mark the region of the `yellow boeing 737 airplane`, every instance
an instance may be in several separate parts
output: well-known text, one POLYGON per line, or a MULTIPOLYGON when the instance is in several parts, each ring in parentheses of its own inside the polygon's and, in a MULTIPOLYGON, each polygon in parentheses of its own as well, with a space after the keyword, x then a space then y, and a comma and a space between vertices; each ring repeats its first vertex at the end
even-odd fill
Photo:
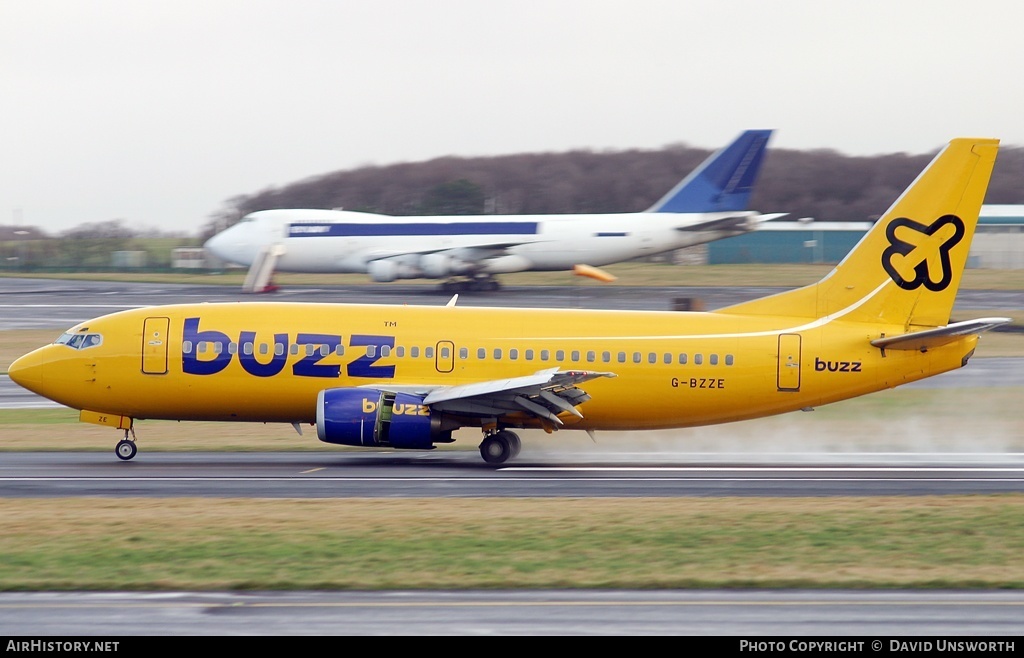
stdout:
POLYGON ((481 427, 483 460, 499 465, 521 450, 515 428, 610 430, 677 428, 749 419, 823 405, 915 381, 965 366, 982 332, 1009 321, 994 317, 948 324, 999 145, 994 139, 952 140, 837 267, 817 284, 710 312, 672 312, 486 308, 444 307, 253 302, 161 306, 117 312, 77 325, 51 343, 16 360, 8 373, 21 386, 80 411, 80 419, 124 430, 115 452, 123 460, 135 456, 135 419, 210 420, 315 424, 320 441, 351 446, 424 449, 452 441, 455 428, 481 427))

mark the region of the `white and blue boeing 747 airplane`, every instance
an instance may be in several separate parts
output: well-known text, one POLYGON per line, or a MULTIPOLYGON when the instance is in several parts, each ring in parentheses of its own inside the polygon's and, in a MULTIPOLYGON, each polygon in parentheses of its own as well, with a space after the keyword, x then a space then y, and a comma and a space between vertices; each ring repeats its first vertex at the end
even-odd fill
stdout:
POLYGON ((269 289, 272 271, 366 273, 376 282, 415 278, 446 279, 445 290, 492 290, 499 287, 494 275, 511 272, 576 270, 600 278, 602 273, 595 267, 671 251, 753 231, 760 223, 781 215, 763 215, 747 208, 772 130, 749 130, 708 159, 647 211, 636 213, 536 215, 442 216, 400 217, 342 210, 284 209, 257 211, 207 241, 204 247, 219 259, 251 267, 244 288, 254 293, 269 289))

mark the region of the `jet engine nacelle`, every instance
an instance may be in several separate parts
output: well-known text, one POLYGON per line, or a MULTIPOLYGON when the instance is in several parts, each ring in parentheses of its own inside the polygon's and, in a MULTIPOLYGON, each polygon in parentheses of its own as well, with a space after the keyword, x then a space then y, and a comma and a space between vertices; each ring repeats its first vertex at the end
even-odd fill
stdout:
POLYGON ((378 282, 390 282, 400 279, 418 278, 422 275, 417 269, 406 264, 398 262, 394 260, 375 260, 366 264, 367 272, 372 280, 378 282))
POLYGON ((316 413, 317 435, 320 440, 329 443, 354 446, 369 446, 414 449, 432 449, 435 442, 452 442, 451 429, 443 430, 441 417, 424 404, 421 396, 360 388, 336 388, 321 391, 318 397, 316 413))
POLYGON ((419 261, 420 268, 425 275, 432 278, 442 278, 451 275, 456 275, 469 273, 475 269, 474 264, 442 253, 428 254, 421 257, 419 261))

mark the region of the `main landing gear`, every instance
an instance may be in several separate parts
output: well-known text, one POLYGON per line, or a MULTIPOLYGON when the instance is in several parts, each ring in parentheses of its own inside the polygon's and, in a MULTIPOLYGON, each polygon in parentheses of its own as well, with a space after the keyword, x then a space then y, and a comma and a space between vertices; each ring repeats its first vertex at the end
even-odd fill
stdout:
POLYGON ((136 439, 133 426, 132 428, 124 430, 125 434, 123 439, 116 444, 115 453, 119 459, 126 461, 132 459, 137 453, 136 439), (128 437, 130 433, 131 438, 128 437))
POLYGON ((472 291, 495 291, 500 289, 500 284, 497 279, 490 275, 480 275, 464 280, 453 280, 445 281, 441 286, 442 292, 448 293, 452 293, 472 291))
POLYGON ((518 435, 508 430, 501 430, 485 436, 479 448, 485 462, 497 465, 517 456, 521 448, 521 442, 518 435))

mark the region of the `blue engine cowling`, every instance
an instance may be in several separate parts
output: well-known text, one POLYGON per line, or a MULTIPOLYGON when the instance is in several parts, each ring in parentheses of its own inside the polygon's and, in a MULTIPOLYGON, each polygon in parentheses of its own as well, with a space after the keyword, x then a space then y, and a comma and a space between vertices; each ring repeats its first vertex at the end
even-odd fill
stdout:
POLYGON ((336 388, 321 391, 318 397, 316 416, 318 438, 322 441, 341 445, 385 447, 411 449, 431 449, 435 442, 451 442, 451 430, 443 431, 440 417, 423 404, 423 397, 410 394, 386 392, 373 389, 355 388, 336 388))

